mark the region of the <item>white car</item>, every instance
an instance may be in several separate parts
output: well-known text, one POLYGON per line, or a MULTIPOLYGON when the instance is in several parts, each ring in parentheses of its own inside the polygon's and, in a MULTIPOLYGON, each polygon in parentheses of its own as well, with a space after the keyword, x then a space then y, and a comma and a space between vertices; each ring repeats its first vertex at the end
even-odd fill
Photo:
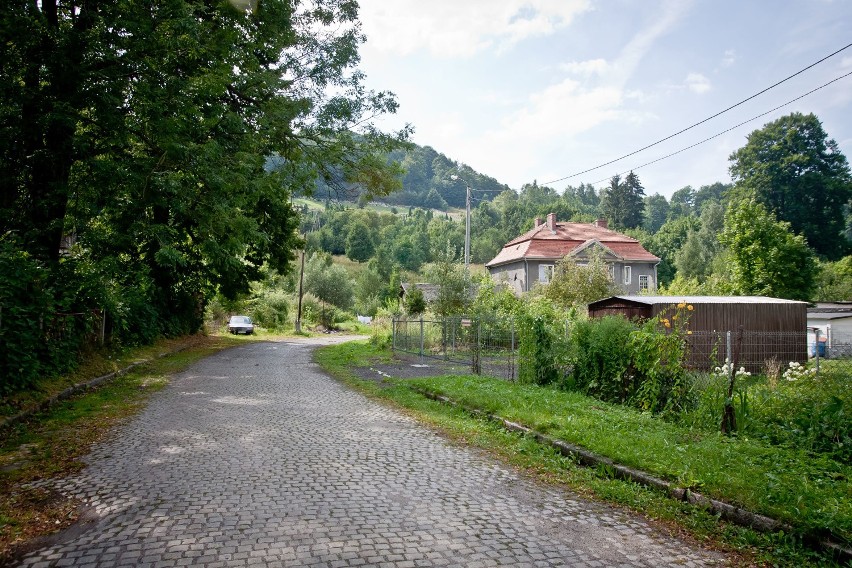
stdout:
POLYGON ((251 318, 243 315, 235 315, 230 318, 228 325, 228 331, 232 334, 238 334, 243 333, 248 335, 253 334, 254 326, 251 318))

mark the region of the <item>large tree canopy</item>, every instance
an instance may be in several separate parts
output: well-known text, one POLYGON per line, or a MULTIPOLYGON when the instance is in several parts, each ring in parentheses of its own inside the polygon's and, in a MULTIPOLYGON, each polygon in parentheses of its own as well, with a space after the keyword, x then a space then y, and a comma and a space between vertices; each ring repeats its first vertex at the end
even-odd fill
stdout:
MULTIPOLYGON (((408 129, 388 136, 373 128, 372 118, 397 109, 393 94, 366 90, 363 76, 356 68, 361 35, 355 0, 115 0, 9 0, 0 15, 0 235, 5 250, 47 274, 38 281, 57 301, 44 303, 42 318, 50 322, 58 312, 90 313, 93 308, 105 308, 113 331, 147 326, 146 339, 161 331, 173 334, 197 330, 206 300, 217 290, 229 298, 247 290, 264 265, 285 270, 299 245, 297 212, 291 206, 291 193, 313 188, 320 179, 326 186, 346 190, 356 183, 367 195, 388 193, 398 187, 400 170, 385 157, 407 137, 408 129)), ((10 303, 0 292, 0 308, 10 303)))
POLYGON ((732 154, 730 172, 740 193, 750 192, 781 220, 789 222, 793 230, 806 238, 809 245, 819 254, 832 259, 841 258, 851 245, 843 234, 845 228, 844 209, 852 196, 852 178, 846 157, 839 151, 837 143, 828 138, 819 120, 812 114, 793 113, 770 123, 749 135, 747 144, 732 154))
POLYGON ((365 90, 362 75, 354 70, 362 37, 357 19, 357 2, 346 0, 236 2, 193 0, 120 0, 116 2, 74 2, 13 0, 2 13, 0 132, 0 234, 9 233, 32 257, 58 263, 62 236, 74 235, 84 256, 98 263, 109 262, 113 275, 139 274, 166 304, 188 294, 196 300, 217 288, 229 296, 246 289, 264 263, 284 269, 297 245, 297 217, 290 204, 291 192, 312 186, 317 177, 338 188, 355 182, 380 195, 398 188, 397 169, 387 164, 383 153, 408 133, 381 135, 365 118, 396 110, 394 96, 365 90), (271 155, 281 156, 274 172, 265 166, 271 155))
POLYGON ((761 295, 798 300, 808 300, 814 287, 817 267, 813 254, 801 235, 795 235, 791 232, 789 223, 777 220, 767 208, 753 197, 731 201, 725 216, 724 228, 718 239, 728 249, 729 257, 730 284, 735 294, 748 295, 761 295))

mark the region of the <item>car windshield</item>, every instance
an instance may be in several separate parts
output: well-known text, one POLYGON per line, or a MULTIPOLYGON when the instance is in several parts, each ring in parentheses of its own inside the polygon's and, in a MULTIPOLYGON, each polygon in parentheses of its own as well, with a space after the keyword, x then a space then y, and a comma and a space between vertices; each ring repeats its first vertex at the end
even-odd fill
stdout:
POLYGON ((231 322, 232 324, 237 323, 251 324, 251 320, 249 317, 245 316, 232 316, 231 318, 231 322))

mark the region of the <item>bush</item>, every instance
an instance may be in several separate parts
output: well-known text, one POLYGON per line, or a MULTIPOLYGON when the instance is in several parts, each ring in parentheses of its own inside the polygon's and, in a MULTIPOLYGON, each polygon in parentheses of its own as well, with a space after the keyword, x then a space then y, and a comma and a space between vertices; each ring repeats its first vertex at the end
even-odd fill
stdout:
POLYGON ((279 330, 283 329, 289 325, 289 311, 290 297, 282 290, 271 289, 263 292, 262 294, 252 301, 248 311, 255 324, 261 327, 271 330, 279 330))
POLYGON ((609 402, 625 403, 635 394, 636 388, 634 377, 628 373, 631 359, 630 337, 636 326, 624 318, 617 316, 608 316, 600 319, 580 321, 574 327, 571 337, 571 345, 573 369, 567 387, 609 402))
POLYGON ((542 385, 555 384, 560 385, 563 379, 566 360, 565 317, 548 302, 539 299, 529 302, 518 319, 519 363, 518 376, 519 382, 542 385))
POLYGON ((315 324, 320 325, 328 329, 334 328, 336 324, 348 320, 349 317, 347 313, 326 302, 324 302, 312 294, 307 293, 303 295, 303 320, 315 324))
POLYGON ((76 365, 81 350, 94 339, 95 320, 101 321, 91 309, 91 304, 84 301, 89 290, 96 287, 85 274, 79 279, 75 274, 78 265, 70 259, 48 267, 17 248, 10 238, 0 239, 0 392, 7 393, 27 388, 33 385, 39 378, 67 371, 76 365))
POLYGON ((817 375, 810 375, 795 381, 781 380, 775 388, 765 383, 755 385, 748 389, 747 398, 752 401, 750 408, 752 419, 748 421, 748 434, 767 438, 771 443, 788 445, 814 452, 827 454, 843 463, 852 462, 852 392, 849 374, 827 366, 817 375))

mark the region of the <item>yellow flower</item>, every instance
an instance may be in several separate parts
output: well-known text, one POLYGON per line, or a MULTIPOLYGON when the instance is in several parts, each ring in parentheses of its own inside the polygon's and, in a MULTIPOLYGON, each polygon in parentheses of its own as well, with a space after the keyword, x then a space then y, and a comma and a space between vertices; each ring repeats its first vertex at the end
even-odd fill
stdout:
POLYGON ((676 314, 672 316, 672 320, 674 320, 678 319, 678 315, 676 314))
POLYGON ((693 309, 694 309, 692 305, 688 305, 687 308, 689 311, 693 311, 693 309))
POLYGON ((670 328, 671 326, 670 321, 667 319, 663 319, 661 323, 665 326, 663 327, 670 328))
POLYGON ((677 308, 680 309, 682 309, 686 307, 686 304, 684 302, 680 302, 682 303, 677 304, 677 308))
POLYGON ((692 335, 693 332, 690 330, 688 330, 687 333, 687 335, 692 335))

